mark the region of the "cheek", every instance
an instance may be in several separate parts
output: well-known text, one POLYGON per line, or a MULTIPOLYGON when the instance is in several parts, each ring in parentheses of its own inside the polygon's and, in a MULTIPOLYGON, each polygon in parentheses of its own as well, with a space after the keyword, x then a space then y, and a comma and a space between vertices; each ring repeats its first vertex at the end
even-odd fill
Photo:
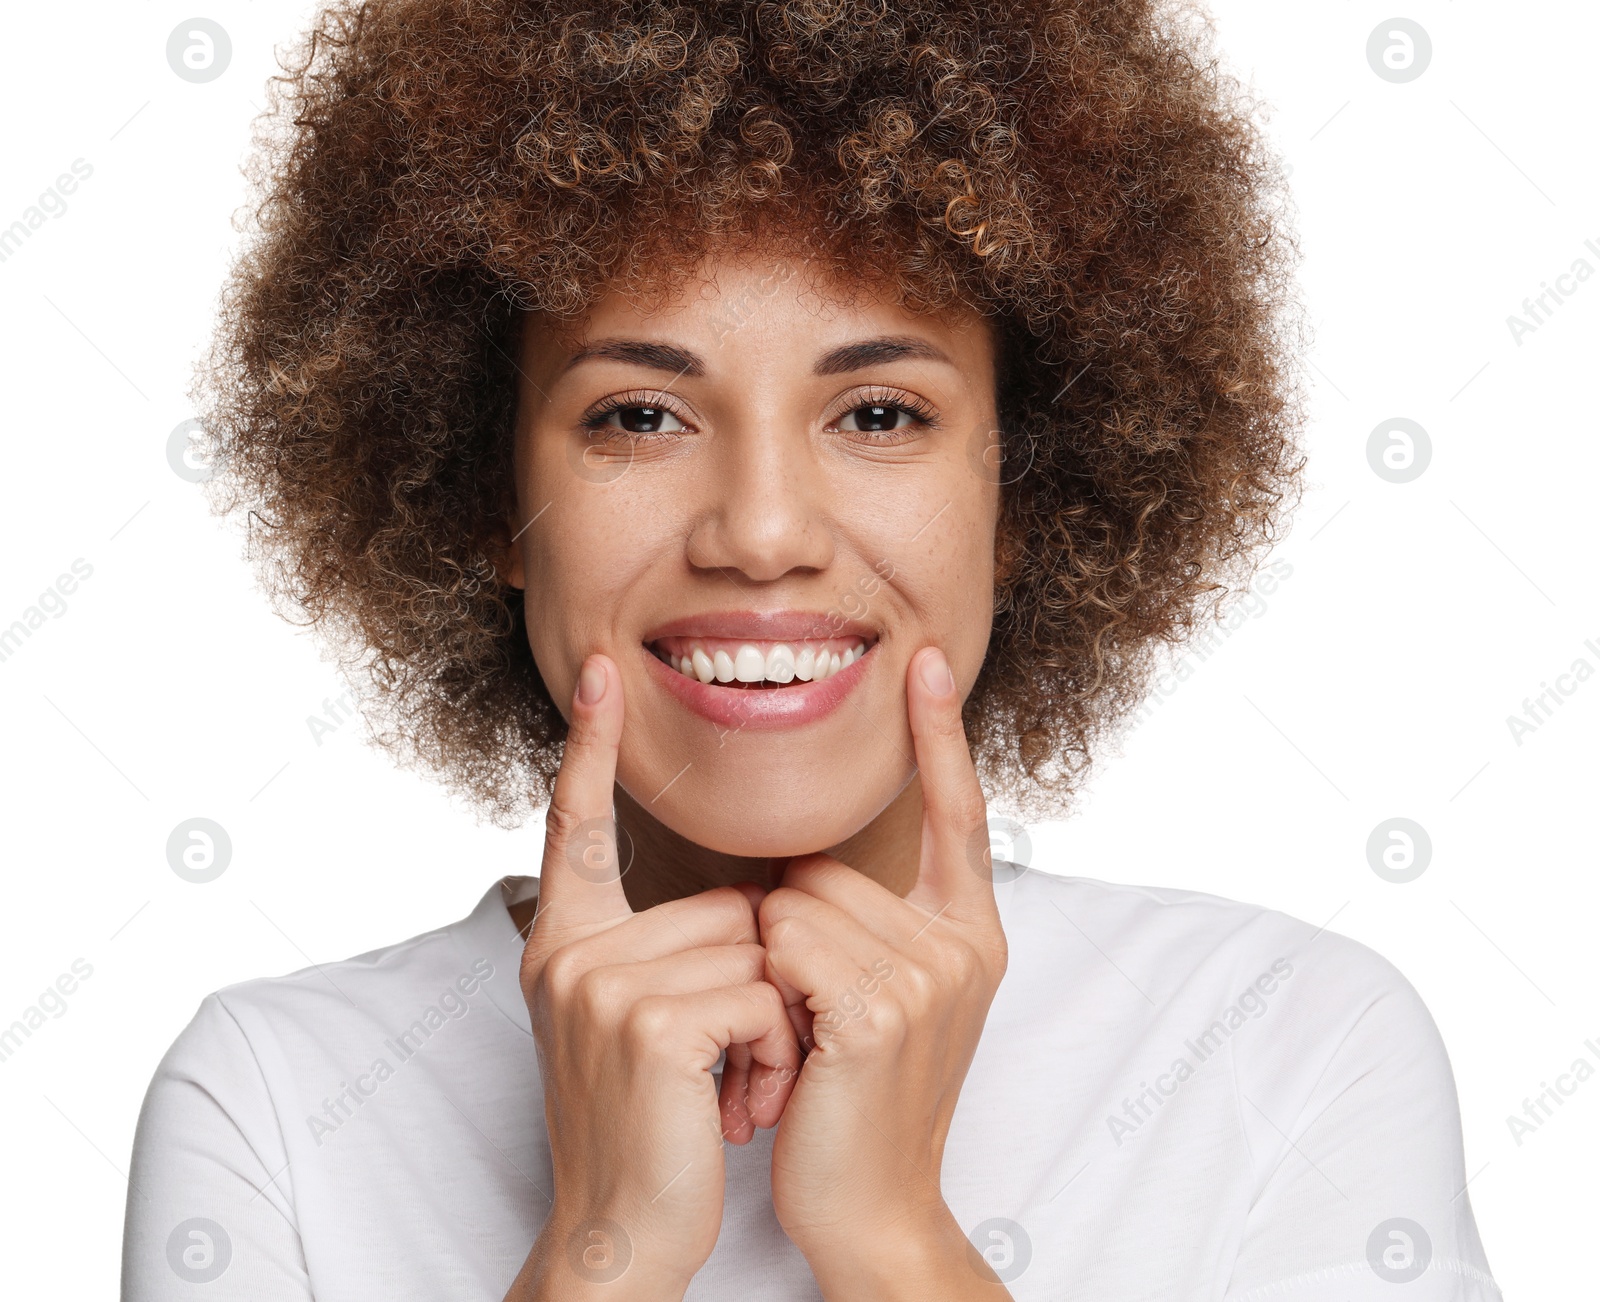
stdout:
POLYGON ((887 552, 893 559, 892 581, 904 592, 926 634, 940 639, 952 652, 961 648, 975 634, 979 648, 984 644, 992 614, 995 576, 994 552, 997 502, 995 491, 958 475, 942 486, 943 492, 932 504, 919 504, 919 513, 887 552))
POLYGON ((584 657, 600 650, 619 662, 632 650, 617 643, 631 593, 636 593, 666 553, 661 513, 614 503, 607 489, 573 487, 564 498, 553 501, 527 533, 525 605, 531 650, 552 697, 562 702, 568 699, 584 657))

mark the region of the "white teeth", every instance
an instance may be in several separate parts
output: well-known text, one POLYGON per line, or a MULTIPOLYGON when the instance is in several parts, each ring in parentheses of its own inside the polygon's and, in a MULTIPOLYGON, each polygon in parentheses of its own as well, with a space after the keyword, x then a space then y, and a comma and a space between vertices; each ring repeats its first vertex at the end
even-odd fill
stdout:
POLYGON ((743 644, 739 648, 733 662, 735 678, 741 682, 751 683, 762 681, 765 676, 765 659, 759 649, 749 644, 743 644))
POLYGON ((777 644, 768 654, 765 661, 765 676, 768 680, 781 684, 787 683, 795 679, 795 660, 793 650, 786 644, 777 644))
POLYGON ((740 645, 732 656, 722 647, 709 654, 702 646, 692 646, 690 654, 676 657, 664 650, 658 654, 678 672, 703 682, 776 683, 822 681, 859 660, 866 652, 865 644, 860 642, 840 653, 803 645, 798 652, 789 644, 774 644, 765 654, 760 647, 748 643, 740 645))

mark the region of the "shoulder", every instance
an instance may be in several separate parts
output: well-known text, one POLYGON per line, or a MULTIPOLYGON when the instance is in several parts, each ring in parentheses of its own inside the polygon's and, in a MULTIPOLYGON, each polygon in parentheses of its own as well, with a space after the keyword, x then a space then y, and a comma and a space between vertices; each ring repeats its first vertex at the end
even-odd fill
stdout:
MULTIPOLYGON (((224 986, 207 994, 158 1067, 157 1077, 184 1076, 198 1081, 244 1073, 269 1080, 310 1060, 328 1058, 344 1046, 380 1041, 416 1022, 429 1032, 483 1004, 507 1009, 513 1018, 520 1004, 514 951, 499 943, 504 937, 482 925, 482 905, 469 917, 395 943, 335 961, 315 963, 282 975, 257 978, 224 986), (491 990, 497 985, 509 987, 509 994, 491 990)), ((503 929, 514 935, 507 917, 503 929)))
POLYGON ((1028 870, 1018 875, 1002 905, 1012 955, 1034 982, 1103 969, 1139 990, 1150 1013, 1186 1009, 1186 1016, 1218 1019, 1230 1031, 1247 1022, 1272 1021, 1272 1035, 1241 1037, 1235 1047, 1249 1049, 1240 1061, 1261 1063, 1300 1059, 1325 1063, 1340 1049, 1348 1056, 1378 1052, 1410 1059, 1417 1070, 1437 1076, 1449 1070, 1436 1026, 1417 990, 1395 964, 1369 946, 1329 928, 1330 919, 1312 922, 1261 905, 1192 890, 1121 883, 1028 870))
POLYGON ((1262 905, 1193 890, 1124 883, 1024 870, 1009 887, 1010 896, 1001 901, 1008 937, 1017 937, 1025 948, 1064 934, 1081 933, 1085 940, 1158 960, 1177 971, 1189 965, 1218 966, 1217 959, 1237 955, 1249 965, 1264 956, 1283 959, 1290 968, 1297 962, 1331 978, 1337 977, 1345 988, 1375 992, 1410 986, 1397 968, 1374 949, 1329 928, 1330 919, 1317 924, 1262 905))

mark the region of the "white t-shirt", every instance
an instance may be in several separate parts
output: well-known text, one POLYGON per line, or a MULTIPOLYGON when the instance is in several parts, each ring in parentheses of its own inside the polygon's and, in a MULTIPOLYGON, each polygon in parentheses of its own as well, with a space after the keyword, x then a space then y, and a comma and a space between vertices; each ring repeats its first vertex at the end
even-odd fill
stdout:
MULTIPOLYGON (((1205 894, 1023 872, 995 885, 1010 956, 949 1131, 941 1183, 948 1206, 1019 1301, 1216 1302, 1499 1302, 1468 1202, 1456 1086, 1439 1032, 1412 985, 1384 958, 1350 939, 1266 909, 1205 894)), ((518 979, 521 942, 505 906, 534 879, 496 882, 466 919, 381 950, 277 978, 243 982, 207 996, 161 1063, 147 1093, 134 1143, 123 1259, 123 1302, 159 1302, 192 1295, 213 1302, 502 1302, 548 1212, 552 1175, 534 1042, 518 979)), ((726 1145, 727 1194, 720 1239, 687 1291, 688 1302, 814 1302, 822 1297, 804 1258, 778 1226, 770 1199, 771 1129, 744 1146, 726 1145)))

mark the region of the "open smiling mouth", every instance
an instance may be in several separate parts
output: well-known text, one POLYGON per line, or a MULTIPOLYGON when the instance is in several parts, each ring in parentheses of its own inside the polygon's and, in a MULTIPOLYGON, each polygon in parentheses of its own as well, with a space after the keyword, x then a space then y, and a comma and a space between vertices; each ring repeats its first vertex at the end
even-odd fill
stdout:
POLYGON ((778 690, 810 682, 823 682, 851 666, 875 646, 876 638, 868 636, 782 641, 749 641, 725 638, 668 636, 645 643, 653 655, 681 675, 703 684, 750 690, 778 690))

